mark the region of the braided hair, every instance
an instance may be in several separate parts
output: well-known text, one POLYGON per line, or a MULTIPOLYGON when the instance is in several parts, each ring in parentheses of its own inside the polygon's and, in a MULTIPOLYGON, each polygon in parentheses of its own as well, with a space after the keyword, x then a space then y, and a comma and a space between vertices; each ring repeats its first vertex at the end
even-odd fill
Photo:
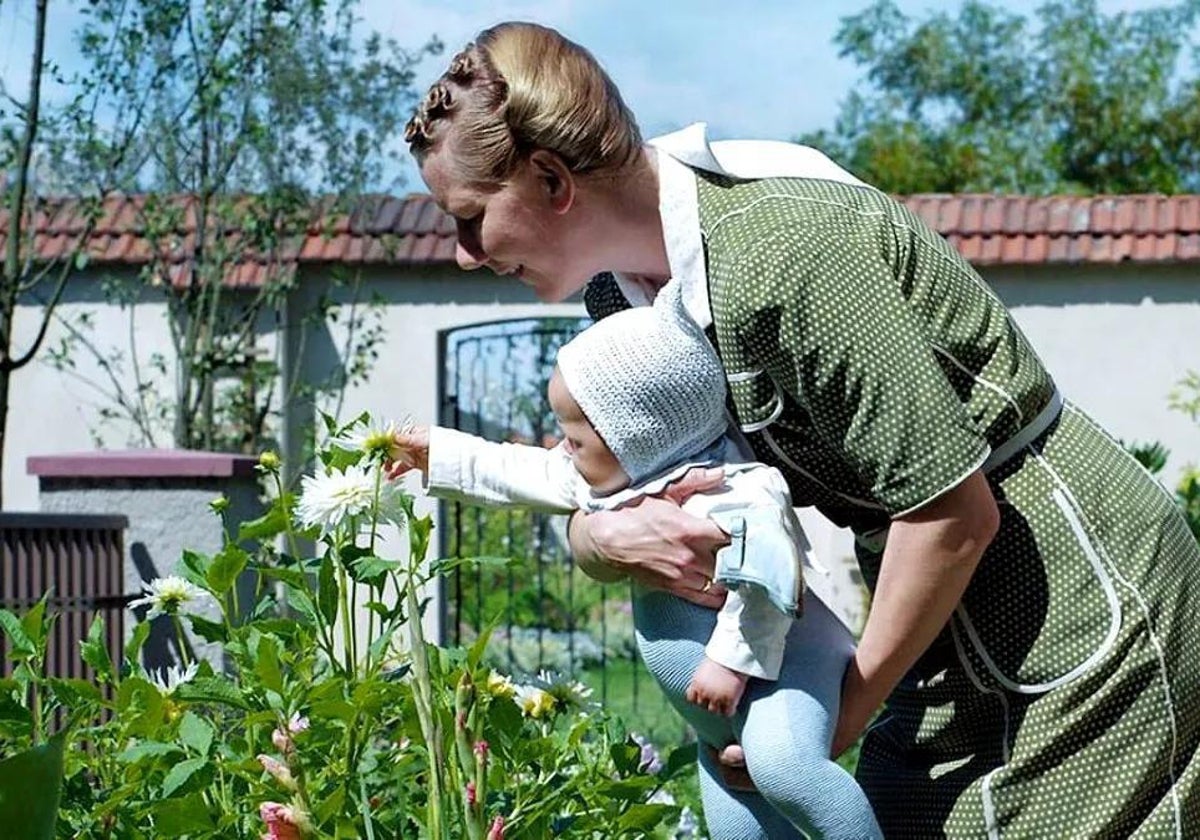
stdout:
POLYGON ((501 183, 534 149, 545 149, 558 154, 573 173, 617 171, 636 159, 642 146, 637 124, 613 82, 590 53, 552 29, 529 23, 504 23, 484 31, 452 59, 446 72, 432 85, 407 126, 405 138, 419 163, 442 146, 453 128, 452 151, 456 168, 469 179, 483 183, 501 183))

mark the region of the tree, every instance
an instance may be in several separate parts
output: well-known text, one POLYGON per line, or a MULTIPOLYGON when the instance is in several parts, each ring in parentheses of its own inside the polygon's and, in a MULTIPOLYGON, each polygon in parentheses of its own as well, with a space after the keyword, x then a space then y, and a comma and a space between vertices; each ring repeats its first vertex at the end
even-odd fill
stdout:
POLYGON ((1110 15, 1099 13, 1095 0, 1057 0, 1037 9, 1038 26, 1004 8, 968 0, 954 16, 938 11, 917 22, 901 13, 892 0, 878 0, 863 12, 843 18, 835 40, 841 54, 867 69, 868 89, 852 94, 843 104, 834 128, 800 138, 825 150, 863 178, 892 192, 1121 193, 1152 192, 1175 193, 1200 189, 1200 40, 1196 37, 1200 0, 1184 0, 1176 5, 1110 15))
MULTIPOLYGON (((166 302, 174 355, 143 358, 131 329, 131 348, 105 348, 86 322, 64 323, 67 337, 52 355, 59 367, 70 371, 74 353, 88 350, 99 358, 110 414, 132 422, 141 444, 158 445, 165 425, 176 447, 252 451, 259 446, 270 416, 295 394, 279 394, 280 358, 263 354, 261 333, 279 330, 304 235, 352 208, 368 190, 386 185, 388 159, 399 152, 398 136, 414 103, 413 70, 424 56, 441 50, 436 38, 412 52, 375 33, 361 34, 354 0, 92 0, 77 36, 84 65, 77 84, 95 90, 98 107, 91 117, 104 120, 112 134, 129 134, 134 151, 119 172, 118 186, 137 197, 138 223, 151 255, 138 277, 107 277, 110 300, 130 309, 155 297, 166 302), (252 278, 235 290, 234 277, 252 278)), ((52 144, 58 168, 80 194, 89 191, 95 172, 105 169, 81 121, 67 125, 52 144)), ((378 328, 363 321, 358 349, 368 357, 379 340, 378 328)), ((323 319, 332 311, 324 304, 308 317, 323 319)), ((331 280, 354 285, 353 275, 331 280)))
MULTIPOLYGON (((0 238, 4 243, 3 261, 0 270, 0 474, 3 470, 12 374, 31 362, 43 346, 51 320, 70 279, 88 263, 85 245, 94 228, 99 210, 95 201, 81 200, 77 209, 82 227, 72 243, 56 259, 40 263, 35 257, 33 236, 35 216, 47 206, 39 191, 39 179, 35 159, 43 142, 42 131, 53 130, 60 120, 73 122, 79 126, 78 142, 88 145, 95 163, 94 182, 102 192, 110 182, 113 170, 122 166, 129 139, 118 134, 99 136, 85 117, 91 103, 85 91, 52 114, 43 109, 42 94, 46 74, 61 82, 57 67, 45 59, 48 0, 36 0, 28 93, 23 101, 10 97, 0 88, 5 103, 0 106, 0 195, 4 209, 0 216, 0 238), (15 333, 18 304, 32 297, 43 303, 33 337, 23 346, 18 346, 15 333), (15 115, 15 122, 8 119, 10 111, 15 115)), ((114 57, 110 54, 101 56, 96 69, 107 73, 114 57)), ((3 503, 3 489, 0 485, 0 508, 3 503)))

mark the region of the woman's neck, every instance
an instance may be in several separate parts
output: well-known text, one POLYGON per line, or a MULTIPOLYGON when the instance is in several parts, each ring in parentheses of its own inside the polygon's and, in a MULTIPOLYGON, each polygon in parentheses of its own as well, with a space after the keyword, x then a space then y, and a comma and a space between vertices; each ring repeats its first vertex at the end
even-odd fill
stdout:
POLYGON ((594 183, 595 224, 591 232, 599 249, 598 254, 603 263, 601 269, 637 276, 657 287, 665 283, 671 276, 659 207, 659 181, 656 154, 650 147, 644 147, 640 159, 619 174, 594 183))

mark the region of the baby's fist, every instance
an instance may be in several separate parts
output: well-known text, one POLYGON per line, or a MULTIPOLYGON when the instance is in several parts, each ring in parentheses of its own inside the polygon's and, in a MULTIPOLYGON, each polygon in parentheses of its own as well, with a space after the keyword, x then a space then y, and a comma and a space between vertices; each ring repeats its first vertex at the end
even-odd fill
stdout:
POLYGON ((429 428, 425 426, 412 426, 395 433, 388 459, 385 465, 385 475, 394 481, 415 468, 426 474, 428 470, 429 428))

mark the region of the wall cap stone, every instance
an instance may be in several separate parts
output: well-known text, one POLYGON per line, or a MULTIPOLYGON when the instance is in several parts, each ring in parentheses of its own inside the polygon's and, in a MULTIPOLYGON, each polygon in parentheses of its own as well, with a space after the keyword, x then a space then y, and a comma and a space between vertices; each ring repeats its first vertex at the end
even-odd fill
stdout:
POLYGON ((258 459, 247 455, 174 449, 135 449, 137 450, 96 451, 36 456, 26 458, 26 473, 44 478, 167 478, 190 477, 234 477, 253 476, 258 459))

